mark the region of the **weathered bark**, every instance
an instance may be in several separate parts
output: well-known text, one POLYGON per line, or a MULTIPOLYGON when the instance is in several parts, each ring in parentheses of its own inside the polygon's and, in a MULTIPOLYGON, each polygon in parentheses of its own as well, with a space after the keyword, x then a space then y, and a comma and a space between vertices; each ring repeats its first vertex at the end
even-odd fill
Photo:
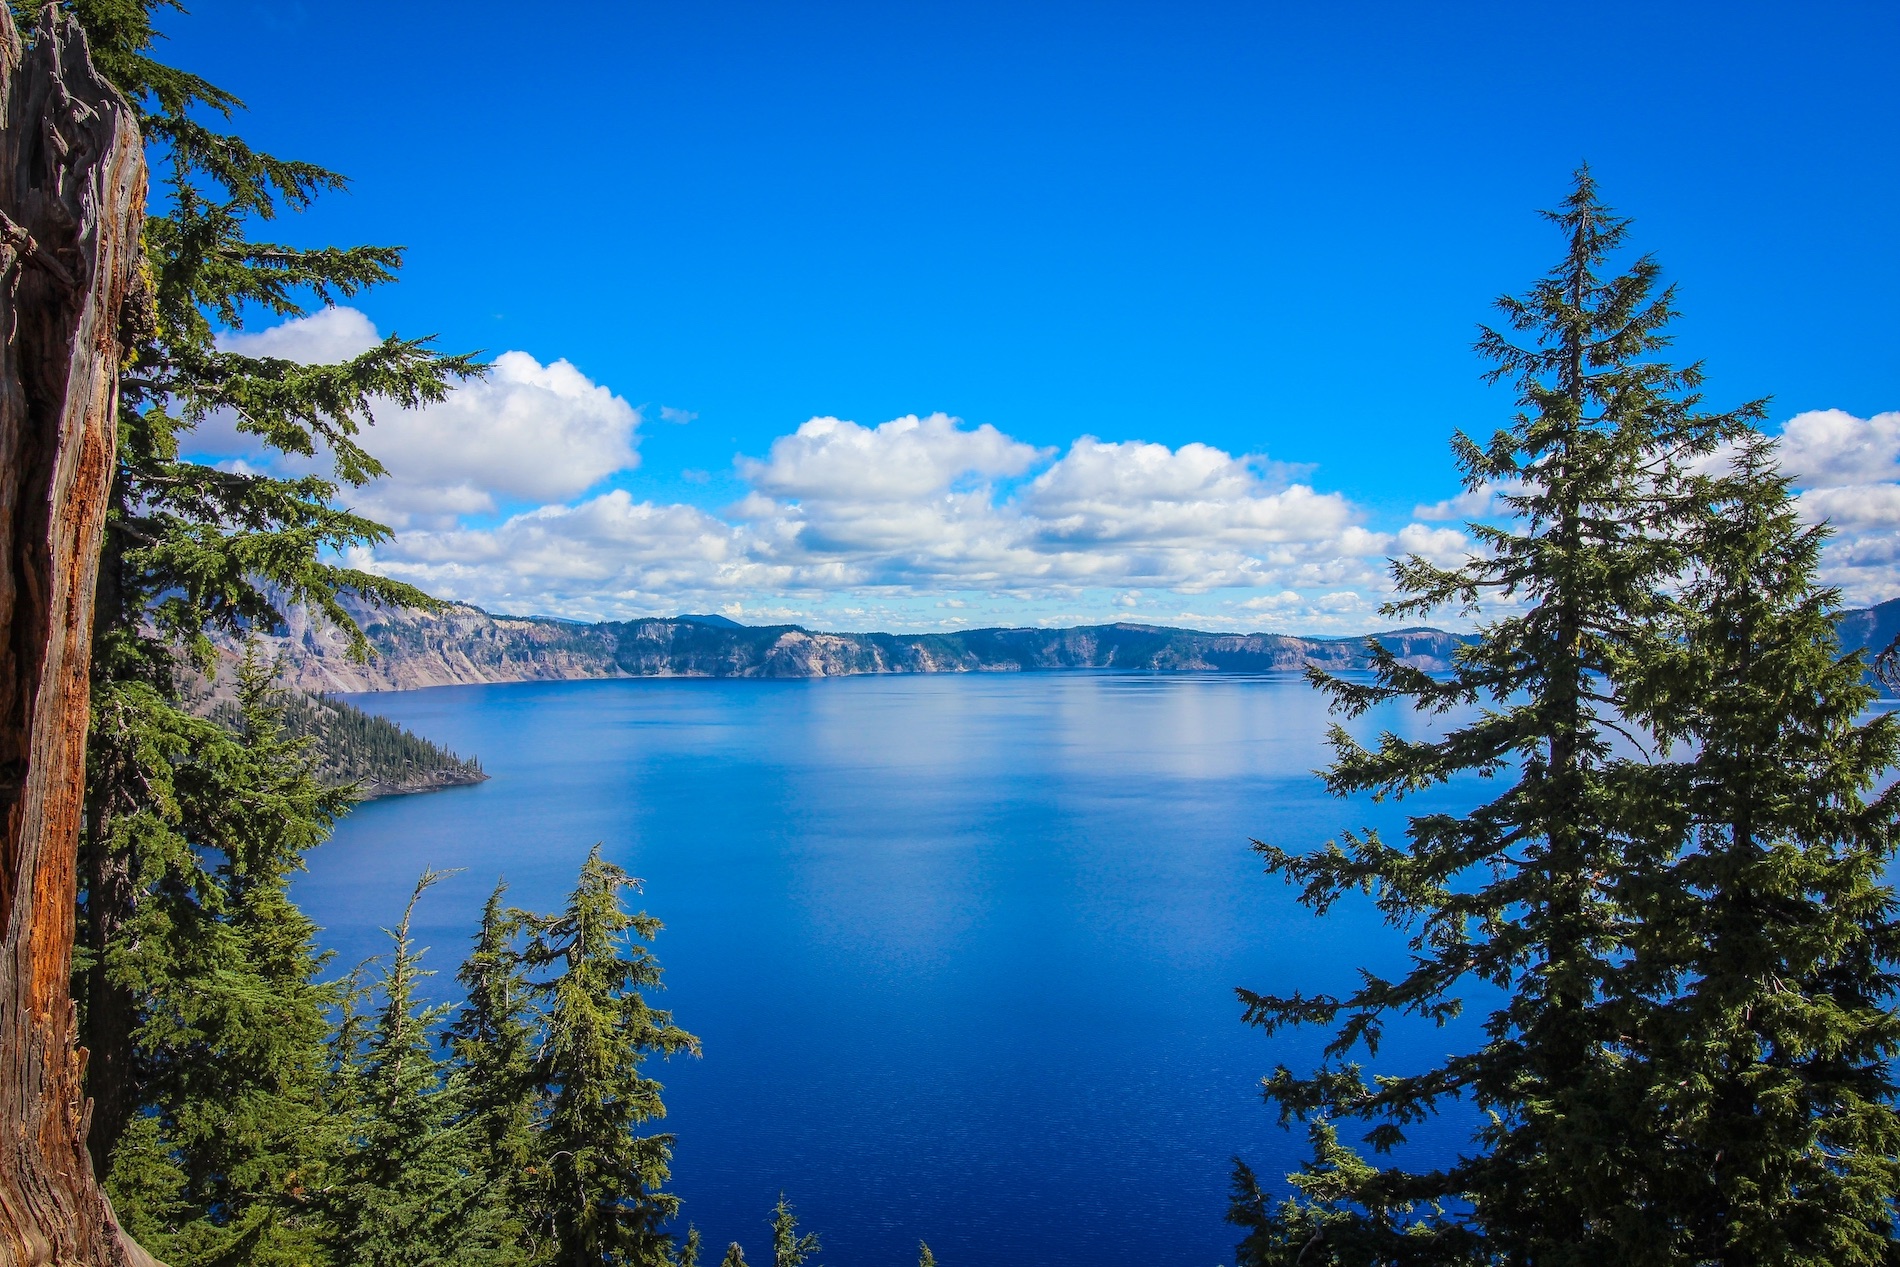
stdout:
POLYGON ((77 1048, 70 986, 77 850, 84 785, 91 609, 114 454, 120 315, 136 282, 145 179, 141 139, 127 103, 93 70, 80 28, 47 4, 30 48, 23 49, 4 3, 0 5, 0 329, 6 340, 0 355, 0 810, 6 829, 0 848, 0 1264, 150 1264, 151 1258, 121 1233, 87 1156, 82 1050, 77 1048))

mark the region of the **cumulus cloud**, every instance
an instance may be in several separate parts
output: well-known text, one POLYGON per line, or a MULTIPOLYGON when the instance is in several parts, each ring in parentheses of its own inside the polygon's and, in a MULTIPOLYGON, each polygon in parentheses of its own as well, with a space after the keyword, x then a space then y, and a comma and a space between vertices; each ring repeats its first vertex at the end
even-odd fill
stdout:
POLYGON ((1889 484, 1900 479, 1900 412, 1886 412, 1863 420, 1841 410, 1808 411, 1791 418, 1782 428, 1780 444, 1781 466, 1802 489, 1889 484))
POLYGON ((482 501, 478 509, 493 511, 499 499, 548 503, 578 496, 611 475, 637 466, 636 435, 640 420, 638 411, 562 359, 544 366, 526 353, 511 350, 496 358, 488 376, 459 387, 442 402, 416 410, 378 409, 373 447, 392 475, 369 488, 367 500, 399 517, 431 514, 443 494, 482 501))
POLYGON ((511 609, 598 615, 697 606, 731 609, 769 593, 813 602, 842 592, 891 599, 979 594, 1069 600, 1097 591, 1104 612, 1131 608, 1147 590, 1199 596, 1236 588, 1298 587, 1354 596, 1308 602, 1302 610, 1322 622, 1377 606, 1353 587, 1383 593, 1384 556, 1396 549, 1446 555, 1464 544, 1456 530, 1413 525, 1395 535, 1369 530, 1347 498, 1283 480, 1284 467, 1199 444, 1110 443, 1083 436, 1058 457, 985 425, 972 427, 941 414, 871 425, 818 417, 773 442, 765 456, 735 464, 750 492, 722 514, 637 501, 624 492, 515 515, 499 526, 410 532, 374 555, 373 566, 448 596, 511 609))
POLYGON ((304 364, 331 364, 347 360, 376 346, 382 340, 370 319, 358 310, 340 306, 324 308, 303 318, 292 319, 264 330, 227 332, 217 337, 218 348, 246 356, 294 361, 304 364))
MULTIPOLYGON (((1870 605, 1900 596, 1900 412, 1885 412, 1863 419, 1841 410, 1818 410, 1795 415, 1783 424, 1776 439, 1777 464, 1798 492, 1797 509, 1809 523, 1827 523, 1833 536, 1822 552, 1820 575, 1824 582, 1839 588, 1846 606, 1870 605)), ((1697 464, 1706 474, 1727 470, 1734 451, 1724 447, 1697 464)))
MULTIPOLYGON (((562 359, 544 365, 525 352, 507 351, 496 358, 487 377, 460 385, 442 402, 409 411, 392 405, 374 408, 375 425, 365 442, 391 473, 346 497, 357 509, 398 527, 448 527, 465 515, 493 513, 507 503, 551 503, 575 498, 614 474, 636 467, 639 411, 562 359)), ((374 347, 380 338, 366 315, 338 306, 263 331, 222 335, 219 346, 247 355, 276 357, 312 364, 337 362, 374 347)), ((196 454, 290 471, 304 466, 264 450, 255 437, 237 431, 230 417, 213 417, 201 424, 189 445, 196 454)))
POLYGON ((1063 458, 1033 481, 1027 503, 1051 537, 1068 541, 1165 543, 1222 540, 1253 546, 1335 535, 1350 526, 1355 514, 1343 496, 1318 493, 1303 483, 1276 490, 1246 457, 1238 458, 1204 444, 1192 443, 1173 449, 1153 443, 1104 443, 1087 436, 1078 439, 1063 458))
POLYGON ((1397 553, 1408 556, 1417 555, 1441 567, 1454 567, 1460 565, 1471 555, 1471 541, 1463 532, 1451 528, 1433 527, 1418 523, 1411 523, 1395 534, 1394 545, 1397 553))
POLYGON ((1475 489, 1469 489, 1457 495, 1434 503, 1417 505, 1413 511, 1413 518, 1424 521, 1469 520, 1481 518, 1491 511, 1495 492, 1489 485, 1475 489))
MULTIPOLYGON (((399 529, 396 541, 356 554, 355 564, 498 610, 595 618, 697 609, 798 620, 816 612, 865 624, 981 619, 1123 618, 1136 610, 1216 625, 1356 629, 1366 627, 1387 592, 1386 557, 1410 552, 1451 564, 1469 547, 1464 533, 1435 521, 1484 508, 1470 497, 1420 509, 1405 527, 1382 531, 1347 496, 1315 487, 1310 468, 1194 442, 1177 446, 1083 435, 1063 448, 1042 447, 938 412, 869 424, 816 416, 732 466, 740 497, 720 510, 643 498, 617 485, 638 463, 641 412, 570 364, 512 351, 499 356, 490 375, 419 411, 379 408, 367 443, 391 472, 348 500, 399 529)), ((379 334, 364 314, 338 307, 264 331, 227 334, 221 344, 249 354, 327 363, 373 347, 379 334)), ((293 469, 219 418, 201 426, 194 455, 236 469, 293 469)), ((660 406, 662 420, 689 422, 689 412, 660 406)), ((681 478, 708 484, 705 471, 681 478)))
POLYGON ((766 460, 739 459, 738 470, 755 489, 767 495, 801 501, 891 502, 938 494, 967 481, 984 481, 1023 474, 1044 452, 1006 437, 989 423, 968 430, 948 416, 938 412, 923 419, 911 414, 870 428, 832 417, 812 418, 790 435, 774 440, 766 460))
POLYGON ((501 611, 596 616, 666 608, 681 595, 733 594, 773 586, 786 579, 783 573, 746 559, 742 531, 695 507, 636 501, 624 490, 615 490, 571 505, 548 505, 512 516, 493 528, 420 530, 401 533, 392 547, 358 554, 358 563, 414 582, 441 596, 476 601, 501 611))
POLYGON ((1811 522, 1828 522, 1836 535, 1823 553, 1822 579, 1841 588, 1846 604, 1872 604, 1900 596, 1900 412, 1885 412, 1864 420, 1839 409, 1799 413, 1781 428, 1780 463, 1801 490, 1799 507, 1811 522))

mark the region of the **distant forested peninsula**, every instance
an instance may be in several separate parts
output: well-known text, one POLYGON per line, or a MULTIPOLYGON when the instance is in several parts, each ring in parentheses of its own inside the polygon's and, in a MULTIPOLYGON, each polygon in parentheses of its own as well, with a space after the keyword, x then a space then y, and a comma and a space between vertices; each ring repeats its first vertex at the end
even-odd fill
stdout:
POLYGON ((353 785, 364 800, 480 783, 487 778, 477 757, 465 758, 378 715, 365 712, 344 701, 300 691, 285 692, 283 722, 288 733, 311 739, 318 762, 318 778, 327 785, 353 785))
MULTIPOLYGON (((289 738, 308 741, 317 780, 326 787, 352 786, 358 798, 368 800, 480 783, 488 778, 477 757, 464 757, 387 719, 325 695, 291 687, 270 693, 276 722, 289 738)), ((233 658, 214 679, 192 674, 189 698, 193 711, 236 733, 243 733, 247 725, 237 694, 238 662, 233 658)))

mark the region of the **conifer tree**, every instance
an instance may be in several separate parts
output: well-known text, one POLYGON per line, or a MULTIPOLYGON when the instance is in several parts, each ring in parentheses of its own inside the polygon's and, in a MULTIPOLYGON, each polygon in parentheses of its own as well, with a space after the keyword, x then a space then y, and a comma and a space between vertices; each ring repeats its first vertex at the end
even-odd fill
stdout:
MULTIPOLYGON (((465 994, 448 1039, 461 1089, 459 1103, 478 1171, 478 1203, 494 1217, 515 1223, 517 1240, 546 1225, 542 1184, 537 1183, 537 1093, 534 1064, 538 1036, 529 1013, 529 984, 518 942, 523 916, 502 906, 506 885, 498 883, 486 902, 474 946, 457 975, 465 994)), ((529 1240, 523 1248, 535 1262, 546 1247, 529 1240)))
POLYGON ((679 1200, 665 1191, 673 1141, 671 1135, 636 1136, 639 1124, 665 1116, 660 1084, 642 1071, 645 1056, 698 1052, 697 1040, 648 1003, 645 992, 661 985, 661 969, 646 945, 662 927, 654 917, 625 910, 621 894, 638 883, 601 857, 597 845, 583 865, 577 886, 559 916, 526 916, 524 963, 530 972, 549 971, 527 987, 545 1030, 532 1073, 542 1101, 537 1152, 546 1173, 544 1202, 553 1263, 566 1267, 591 1267, 606 1263, 661 1267, 673 1258, 673 1241, 661 1226, 678 1212, 679 1200))
POLYGON ((928 1245, 920 1240, 919 1245, 919 1262, 918 1267, 936 1267, 936 1260, 928 1245))
POLYGON ((410 932, 416 902, 446 873, 430 870, 421 876, 391 937, 392 946, 381 975, 382 1002, 358 1051, 343 1052, 355 1082, 349 1138, 332 1165, 322 1200, 328 1223, 327 1242, 336 1260, 368 1267, 431 1267, 435 1264, 503 1261, 503 1249, 513 1251, 512 1229, 496 1207, 477 1199, 480 1177, 472 1131, 463 1128, 460 1098, 467 1084, 451 1077, 434 1053, 433 1030, 449 1006, 418 1004, 416 987, 427 974, 410 932))
POLYGON ((800 1234, 793 1209, 781 1192, 776 1204, 772 1221, 773 1237, 774 1267, 800 1267, 821 1249, 819 1237, 814 1233, 800 1234))
POLYGON ((1605 1215, 1625 1200, 1632 1161, 1617 1113, 1627 1009, 1610 982, 1628 947, 1623 887, 1657 830, 1612 744, 1625 729, 1614 693, 1682 562, 1681 532, 1693 513, 1688 467, 1760 415, 1759 405, 1717 416, 1699 411, 1700 369, 1662 362, 1674 300, 1648 256, 1614 277, 1604 271, 1628 235, 1584 169, 1553 221, 1566 239, 1563 259, 1525 297, 1499 300, 1509 330, 1483 329, 1478 348, 1519 391, 1520 415, 1483 446, 1459 434, 1453 446, 1469 489, 1498 489, 1512 527, 1471 526, 1479 551, 1453 569, 1413 557, 1394 565, 1396 616, 1458 606, 1484 621, 1446 679, 1410 668, 1376 646, 1374 683, 1313 676, 1347 718, 1393 701, 1439 717, 1470 709, 1440 738, 1410 739, 1387 733, 1367 749, 1336 724, 1327 787, 1338 795, 1402 796, 1469 772, 1497 778, 1504 790, 1469 814, 1413 816, 1404 848, 1367 832, 1303 856, 1263 843, 1260 853, 1319 912, 1354 891, 1369 891, 1389 920, 1410 932, 1414 966, 1393 980, 1369 972, 1344 996, 1242 994, 1248 1021, 1270 1032, 1298 1023, 1335 1026, 1324 1067, 1305 1076, 1281 1066, 1266 1084, 1283 1117, 1314 1124, 1321 1150, 1300 1184, 1310 1196, 1283 1210, 1235 1206, 1240 1219, 1261 1218, 1247 1262, 1456 1261, 1471 1256, 1544 1266, 1612 1261, 1619 1231, 1605 1215), (1461 989, 1481 982, 1503 993, 1476 1046, 1420 1073, 1371 1076, 1353 1055, 1376 1056, 1386 1021, 1403 1014, 1443 1023, 1459 1013, 1461 989), (1406 1129, 1459 1096, 1486 1114, 1474 1153, 1433 1174, 1365 1163, 1330 1132, 1358 1120, 1376 1153, 1403 1143, 1406 1129))
POLYGON ((1825 528, 1802 524, 1769 440, 1754 433, 1741 439, 1721 475, 1705 480, 1700 514, 1685 538, 1692 565, 1653 652, 1626 692, 1627 711, 1676 748, 1677 759, 1656 766, 1657 800, 1681 811, 1680 831, 1653 881, 1640 887, 1627 989, 1649 1003, 1636 1030, 1631 1078, 1645 1094, 1629 1101, 1629 1120, 1645 1129, 1640 1209, 1623 1261, 1804 1266, 1888 1263, 1895 1251, 1894 1195, 1900 1182, 1900 1121, 1892 1063, 1900 1038, 1894 1007, 1900 950, 1894 891, 1887 880, 1900 801, 1892 788, 1869 795, 1900 757, 1900 731, 1892 714, 1863 715, 1873 697, 1859 655, 1841 655, 1831 614, 1840 596, 1815 582, 1825 528))
POLYGON ((742 1247, 738 1242, 731 1242, 722 1260, 721 1267, 747 1267, 742 1247))
POLYGON ((322 1232, 309 1207, 333 1138, 325 1103, 327 1009, 337 996, 314 979, 324 959, 314 945, 316 929, 288 898, 289 880, 347 803, 345 795, 318 782, 306 743, 282 735, 265 667, 249 656, 238 673, 243 736, 198 719, 182 718, 152 768, 167 778, 153 789, 151 806, 121 822, 147 858, 146 893, 124 937, 107 947, 102 968, 137 1003, 131 1045, 139 1092, 106 1186, 128 1230, 147 1248, 171 1263, 213 1262, 232 1256, 258 1263, 309 1261, 322 1232))

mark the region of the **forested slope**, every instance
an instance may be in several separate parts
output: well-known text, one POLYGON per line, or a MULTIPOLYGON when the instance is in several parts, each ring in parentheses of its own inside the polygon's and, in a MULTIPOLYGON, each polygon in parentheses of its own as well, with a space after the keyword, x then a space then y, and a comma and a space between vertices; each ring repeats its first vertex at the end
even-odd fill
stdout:
MULTIPOLYGON (((479 783, 487 778, 477 758, 465 758, 380 716, 369 713, 341 700, 293 689, 280 693, 281 723, 290 736, 312 740, 318 778, 328 786, 354 785, 363 800, 479 783)), ((227 700, 213 705, 212 718, 232 728, 242 724, 237 703, 227 700)))

